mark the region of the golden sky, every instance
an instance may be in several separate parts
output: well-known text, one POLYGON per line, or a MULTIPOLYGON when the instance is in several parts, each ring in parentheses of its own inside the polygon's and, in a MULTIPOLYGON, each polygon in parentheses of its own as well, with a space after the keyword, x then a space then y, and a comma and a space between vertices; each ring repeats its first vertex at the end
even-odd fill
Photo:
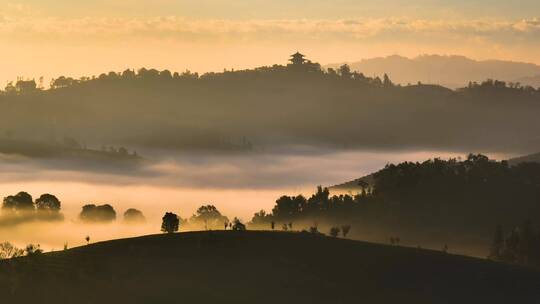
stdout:
POLYGON ((457 54, 479 59, 502 59, 540 63, 540 1, 534 0, 509 1, 487 0, 406 0, 370 1, 346 0, 264 0, 92 0, 0 0, 0 53, 3 62, 0 71, 0 82, 20 76, 29 78, 90 75, 112 70, 119 71, 128 68, 153 67, 172 70, 219 71, 225 68, 245 68, 276 63, 284 63, 291 52, 300 50, 314 60, 324 64, 397 54, 411 57, 421 54, 457 54))

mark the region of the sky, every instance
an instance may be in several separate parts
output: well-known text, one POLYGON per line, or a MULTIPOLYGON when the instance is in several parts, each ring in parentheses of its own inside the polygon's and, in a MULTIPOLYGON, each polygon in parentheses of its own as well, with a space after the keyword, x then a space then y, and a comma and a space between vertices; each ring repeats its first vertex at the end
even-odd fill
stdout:
POLYGON ((248 68, 276 63, 284 64, 290 54, 298 50, 306 54, 310 59, 324 64, 397 54, 412 57, 423 54, 463 55, 476 59, 499 59, 540 63, 540 0, 503 1, 495 0, 389 0, 385 1, 327 0, 130 0, 0 0, 0 55, 3 61, 0 70, 0 84, 18 77, 30 78, 66 76, 80 77, 130 68, 151 67, 176 71, 188 70, 201 72, 248 68))

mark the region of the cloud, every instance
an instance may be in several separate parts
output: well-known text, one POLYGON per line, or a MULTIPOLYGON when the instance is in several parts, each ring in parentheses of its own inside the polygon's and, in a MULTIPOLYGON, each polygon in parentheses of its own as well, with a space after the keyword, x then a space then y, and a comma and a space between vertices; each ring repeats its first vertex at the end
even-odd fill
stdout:
POLYGON ((297 40, 302 41, 371 41, 391 39, 399 40, 416 39, 449 39, 474 40, 480 38, 499 43, 509 43, 518 39, 529 39, 531 43, 540 41, 540 20, 536 18, 532 19, 500 21, 488 20, 439 20, 400 18, 382 18, 331 20, 295 19, 269 20, 247 20, 203 19, 196 20, 173 16, 141 18, 89 17, 71 19, 36 15, 27 12, 16 14, 0 14, 0 35, 14 39, 35 39, 39 41, 46 40, 54 42, 61 41, 84 41, 91 43, 113 39, 165 39, 186 42, 214 41, 227 42, 257 42, 262 40, 279 41, 297 40))

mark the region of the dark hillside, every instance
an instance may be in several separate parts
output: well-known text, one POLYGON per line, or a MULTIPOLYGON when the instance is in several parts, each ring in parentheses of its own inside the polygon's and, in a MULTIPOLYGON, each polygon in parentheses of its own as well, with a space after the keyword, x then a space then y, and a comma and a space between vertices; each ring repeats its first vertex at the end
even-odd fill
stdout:
POLYGON ((173 149, 248 150, 258 146, 289 145, 321 145, 342 148, 423 148, 441 150, 462 150, 518 151, 540 149, 540 143, 531 131, 540 127, 537 117, 540 107, 540 91, 529 87, 521 87, 491 80, 460 90, 453 90, 433 85, 397 86, 389 79, 371 78, 359 73, 342 70, 324 71, 312 64, 264 67, 251 70, 211 73, 202 75, 142 69, 137 72, 131 71, 103 74, 96 78, 73 79, 57 78, 50 90, 28 89, 21 85, 0 93, 0 135, 16 139, 45 141, 65 137, 70 137, 93 146, 110 145, 122 145, 135 148, 173 149))
POLYGON ((225 232, 213 231, 150 236, 105 242, 39 256, 5 261, 0 264, 0 291, 6 303, 259 303, 498 303, 537 303, 540 298, 540 272, 476 259, 417 249, 386 246, 301 233, 249 232, 225 232))

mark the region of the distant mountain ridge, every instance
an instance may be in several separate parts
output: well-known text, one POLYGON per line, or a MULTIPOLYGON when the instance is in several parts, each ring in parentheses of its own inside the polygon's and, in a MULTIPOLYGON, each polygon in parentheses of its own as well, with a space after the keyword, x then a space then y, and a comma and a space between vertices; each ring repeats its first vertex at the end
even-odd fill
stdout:
MULTIPOLYGON (((540 86, 540 66, 535 64, 500 60, 488 60, 478 61, 463 56, 423 55, 412 58, 395 55, 386 57, 377 57, 349 63, 351 69, 363 73, 367 76, 382 76, 385 72, 396 83, 404 84, 420 82, 424 83, 437 84, 450 88, 456 88, 465 87, 469 81, 480 82, 490 78, 510 82, 519 82, 523 85, 529 85, 535 87, 540 86)), ((326 65, 335 69, 344 63, 326 65)))

